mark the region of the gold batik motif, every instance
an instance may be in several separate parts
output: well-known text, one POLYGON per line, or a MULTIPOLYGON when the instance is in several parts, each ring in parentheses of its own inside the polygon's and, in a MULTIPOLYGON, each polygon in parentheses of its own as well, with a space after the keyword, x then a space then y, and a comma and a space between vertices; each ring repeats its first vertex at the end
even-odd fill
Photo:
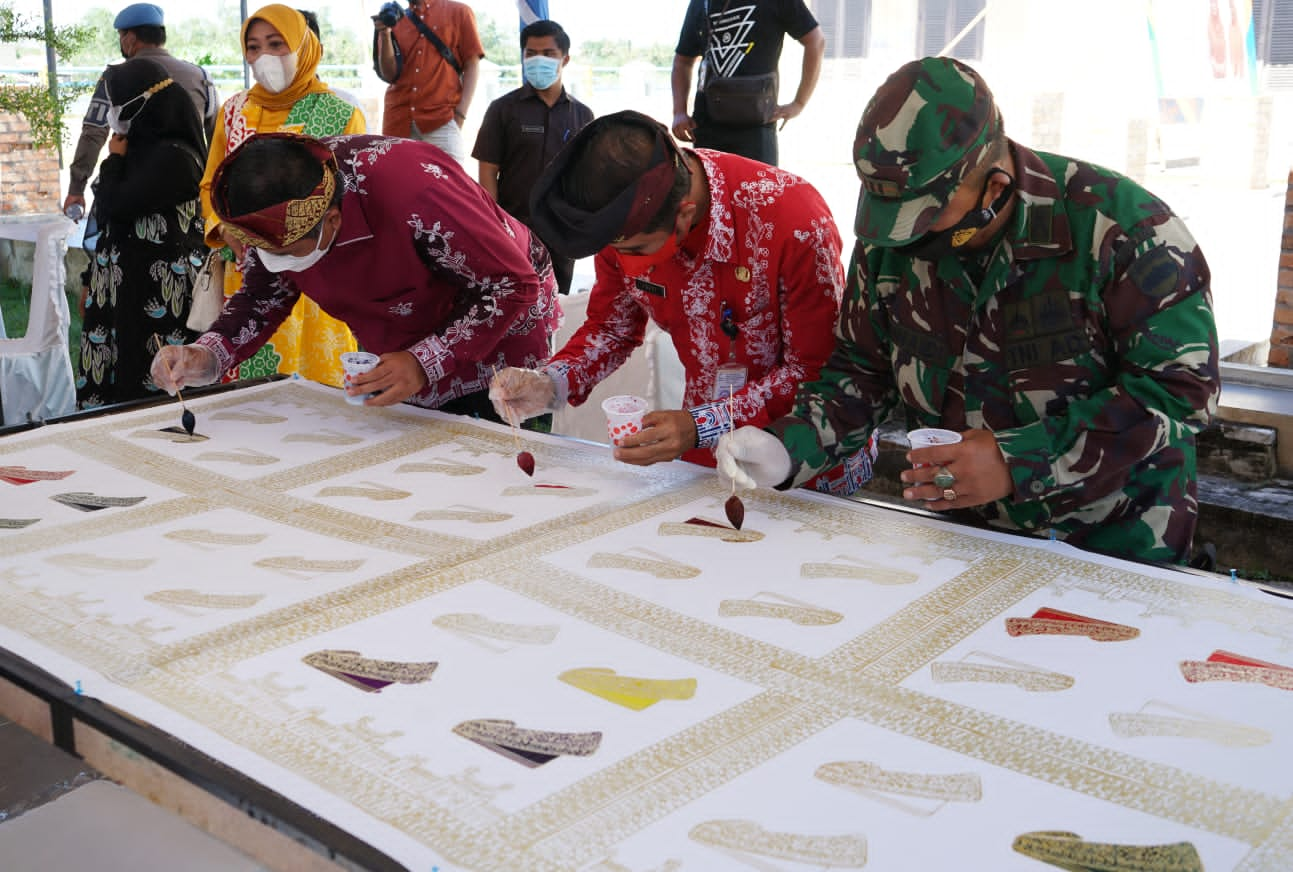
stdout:
POLYGON ((706 821, 695 826, 688 834, 691 839, 699 843, 737 853, 747 853, 829 868, 861 869, 865 866, 867 858, 867 842, 864 836, 855 834, 835 835, 810 835, 770 831, 753 821, 738 819, 706 821))
POLYGON ((1138 712, 1115 712, 1109 714, 1109 723, 1115 734, 1125 738, 1172 737, 1197 739, 1228 747, 1256 747, 1268 744, 1272 741, 1272 735, 1264 729, 1215 717, 1209 714, 1181 707, 1158 700, 1149 700, 1138 712))
POLYGON ((915 583, 919 578, 918 574, 907 571, 898 570, 848 555, 836 555, 835 560, 844 562, 808 562, 801 565, 800 572, 802 577, 811 579, 836 578, 867 581, 882 585, 905 585, 915 583))
MULTIPOLYGON (((174 423, 172 409, 78 422, 0 440, 0 462, 83 470, 98 464, 126 483, 101 494, 164 494, 126 511, 70 512, 56 506, 35 526, 4 531, 0 553, 0 619, 18 643, 29 638, 209 732, 264 758, 354 811, 355 818, 432 848, 455 868, 555 870, 609 863, 622 842, 648 843, 665 825, 680 833, 701 820, 692 803, 759 795, 778 756, 850 729, 865 743, 868 730, 941 749, 954 776, 991 765, 1046 799, 1079 800, 1093 821, 1130 812, 1170 822, 1202 850, 1226 838, 1242 856, 1237 870, 1293 868, 1293 819, 1283 791, 1246 774, 1262 766, 1237 765, 1223 777, 1194 762, 1194 751, 1259 760, 1276 745, 1178 743, 1170 764, 1137 754, 1173 750, 1105 731, 1082 738, 1029 721, 1038 697, 999 714, 929 694, 926 670, 965 647, 1034 644, 1005 640, 1001 621, 1043 594, 1090 615, 1109 602, 1146 632, 1135 653, 1163 626, 1220 644, 1239 634, 1268 652, 1293 649, 1293 612, 1234 593, 1232 586, 1192 584, 1159 569, 1092 563, 1086 559, 852 503, 803 493, 760 493, 757 507, 768 538, 741 538, 745 571, 780 573, 780 579, 728 588, 692 583, 673 600, 606 584, 585 562, 589 553, 618 553, 664 523, 680 522, 726 497, 711 476, 677 464, 631 469, 603 453, 530 435, 524 439, 598 494, 572 510, 559 501, 508 504, 516 515, 478 540, 318 503, 312 496, 322 488, 363 479, 386 480, 396 467, 449 455, 515 473, 510 433, 463 420, 439 420, 407 407, 351 409, 333 392, 289 382, 188 400, 203 421, 272 407, 292 420, 364 435, 364 449, 313 450, 307 463, 288 451, 276 466, 196 462, 193 455, 216 450, 272 450, 288 428, 263 428, 262 439, 192 448, 128 434, 174 423), (706 697, 631 717, 644 736, 639 744, 607 726, 628 716, 589 700, 581 709, 606 712, 607 724, 535 722, 508 711, 527 727, 604 728, 616 754, 553 763, 556 788, 515 801, 515 785, 546 773, 518 770, 515 780, 493 773, 490 759, 442 728, 432 757, 409 752, 409 741, 426 724, 401 720, 390 699, 353 696, 356 706, 378 701, 391 716, 345 715, 313 709, 299 655, 323 646, 309 640, 417 608, 432 638, 449 631, 434 616, 483 614, 487 622, 524 611, 489 612, 465 595, 474 586, 490 586, 534 604, 566 640, 591 627, 609 646, 595 661, 629 667, 616 644, 679 664, 651 674, 705 676, 706 697), (324 557, 281 537, 283 531, 331 538, 348 558, 387 556, 320 585, 268 583, 309 595, 251 611, 209 609, 194 631, 184 611, 156 620, 113 614, 94 586, 54 587, 85 580, 43 559, 67 552, 113 555, 113 540, 199 545, 228 553, 234 582, 265 554, 324 557), (762 624, 716 616, 723 601, 762 587, 789 590, 804 561, 838 552, 863 555, 878 567, 910 573, 923 583, 902 601, 877 610, 843 585, 816 585, 806 601, 849 615, 831 631, 762 624), (162 537, 183 531, 256 531, 270 538, 228 550, 218 537, 162 537), (827 638, 842 635, 820 654, 791 647, 793 640, 827 638), (679 722, 652 733, 665 714, 679 722)), ((940 773, 905 772, 876 757, 877 772, 851 772, 864 796, 933 803, 940 773)), ((498 491, 454 491, 448 476, 396 513, 496 511, 498 491)), ((775 816, 780 796, 744 814, 754 829, 734 829, 742 849, 801 835, 775 816)), ((712 545, 691 541, 686 561, 718 581, 733 529, 713 521, 712 545)), ((633 863, 637 872, 685 852, 687 865, 704 869, 709 843, 678 839, 633 863)), ((560 650, 560 645, 480 657, 505 693, 510 666, 560 650)), ((1089 675, 1082 660, 1046 660, 1085 684, 1089 675)), ((877 858, 897 848, 880 828, 867 834, 877 858)), ((1281 695, 1264 688, 1230 688, 1231 696, 1279 701, 1281 695)), ((799 850, 789 862, 822 864, 822 850, 799 850)), ((857 805, 843 784, 818 791, 857 805)), ((1228 689, 1193 687, 1176 678, 1181 696, 1228 689)), ((1110 845, 1099 826, 1083 824, 1086 838, 1110 845)), ((1218 708, 1232 726, 1247 727, 1245 715, 1218 708)), ((440 706, 442 685, 435 683, 404 696, 434 693, 440 706)), ((491 707, 447 720, 504 713, 491 707)), ((922 822, 938 838, 941 815, 922 822)), ((975 687, 958 687, 958 699, 974 699, 975 687)), ((745 853, 766 865, 785 857, 745 853)), ((579 701, 554 682, 555 697, 579 701)), ((1179 654, 1160 665, 1174 675, 1179 654)))
POLYGON ((930 816, 949 802, 979 802, 982 797, 982 782, 976 773, 935 774, 889 770, 869 761, 830 762, 818 767, 813 776, 827 783, 851 790, 918 816, 930 816), (910 800, 929 800, 933 803, 921 804, 910 800))
POLYGON ((930 664, 932 680, 941 683, 966 682, 978 682, 1010 684, 1030 692, 1047 692, 1067 690, 1073 686, 1075 680, 1072 676, 1036 667, 1032 665, 980 651, 971 651, 960 662, 938 661, 930 664))
POLYGON ((1204 868, 1200 857, 1193 844, 1186 842, 1149 846, 1103 843, 1085 841, 1075 833, 1060 831, 1038 831, 1017 836, 1012 846, 1015 851, 1049 864, 1074 872, 1203 872, 1204 868))
POLYGON ((488 639, 519 644, 538 645, 547 645, 554 641, 560 628, 555 625, 530 625, 505 623, 491 620, 482 615, 473 613, 455 613, 438 616, 432 621, 434 625, 474 640, 488 639))
POLYGON ((664 522, 660 524, 657 531, 659 536, 687 536, 717 539, 727 542, 760 542, 764 537, 763 533, 749 529, 737 530, 733 527, 704 519, 694 519, 687 522, 664 522))
POLYGON ((395 469, 396 474, 427 473, 432 473, 453 476, 463 476, 480 474, 486 472, 486 467, 448 459, 439 459, 434 461, 412 462, 402 464, 395 469))
POLYGON ((243 609, 253 607, 265 597, 261 594, 225 594, 205 593, 191 589, 159 590, 144 596, 146 600, 160 604, 207 609, 243 609))
POLYGON ((613 568, 645 573, 661 579, 688 579, 700 576, 701 570, 645 548, 635 546, 619 553, 597 552, 590 556, 587 565, 592 568, 613 568), (647 556, 637 556, 629 552, 647 556))
POLYGON ((759 592, 749 599, 733 599, 721 600, 717 613, 724 617, 764 617, 785 620, 801 626, 825 626, 840 622, 844 618, 841 613, 773 592, 759 592))

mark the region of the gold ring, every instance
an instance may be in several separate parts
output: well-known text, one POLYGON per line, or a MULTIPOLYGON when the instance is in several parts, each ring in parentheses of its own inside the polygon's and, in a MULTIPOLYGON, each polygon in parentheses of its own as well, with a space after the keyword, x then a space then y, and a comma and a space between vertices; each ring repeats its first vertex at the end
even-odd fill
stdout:
POLYGON ((944 489, 942 492, 942 496, 943 500, 950 502, 956 501, 958 497, 957 492, 953 489, 949 487, 944 489))

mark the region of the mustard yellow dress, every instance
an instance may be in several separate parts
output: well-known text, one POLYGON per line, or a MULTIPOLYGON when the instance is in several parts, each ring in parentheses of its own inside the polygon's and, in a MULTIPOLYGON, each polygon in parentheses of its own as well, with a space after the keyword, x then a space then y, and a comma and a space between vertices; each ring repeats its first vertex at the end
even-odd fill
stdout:
MULTIPOLYGON (((322 52, 318 42, 296 9, 278 4, 258 9, 243 25, 244 46, 248 24, 258 18, 269 22, 298 55, 297 74, 283 91, 274 94, 258 84, 231 97, 222 107, 211 144, 201 188, 207 244, 215 249, 225 245, 210 200, 211 180, 222 159, 254 133, 282 131, 317 136, 366 133, 364 114, 331 91, 315 74, 322 52)), ((293 311, 267 343, 235 372, 225 374, 231 379, 248 379, 277 373, 297 374, 314 381, 338 387, 343 383, 339 354, 357 349, 357 343, 347 325, 323 312, 315 302, 302 294, 293 311)), ((225 296, 230 297, 242 287, 243 275, 231 264, 225 269, 225 296)))

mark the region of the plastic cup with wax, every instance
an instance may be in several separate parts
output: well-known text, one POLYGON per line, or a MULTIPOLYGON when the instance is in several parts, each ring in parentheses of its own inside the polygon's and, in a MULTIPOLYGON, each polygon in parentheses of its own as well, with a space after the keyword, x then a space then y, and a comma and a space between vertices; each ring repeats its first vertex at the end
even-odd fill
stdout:
MULTIPOLYGON (((954 431, 937 428, 922 428, 908 432, 908 437, 912 450, 922 448, 940 445, 954 444, 962 441, 961 435, 954 431)), ((927 464, 915 463, 913 467, 918 468, 927 464)))
MULTIPOLYGON (((377 365, 380 359, 378 355, 367 352, 345 352, 340 355, 340 359, 344 372, 344 386, 349 387, 354 376, 370 371, 377 365)), ((364 394, 352 395, 346 394, 346 403, 353 405, 363 405, 365 400, 373 394, 364 394)))
POLYGON ((621 395, 611 397, 602 402, 602 407, 607 419, 608 434, 611 442, 619 447, 625 438, 641 431, 643 417, 648 408, 647 400, 633 395, 621 395))

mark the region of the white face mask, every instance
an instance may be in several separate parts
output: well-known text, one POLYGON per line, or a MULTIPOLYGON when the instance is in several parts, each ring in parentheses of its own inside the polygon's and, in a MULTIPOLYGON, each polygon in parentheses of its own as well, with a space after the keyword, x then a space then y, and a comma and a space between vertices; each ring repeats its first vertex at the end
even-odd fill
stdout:
POLYGON ((113 133, 122 136, 128 136, 131 124, 131 120, 122 121, 120 117, 123 107, 115 106, 110 106, 107 112, 107 124, 113 133))
POLYGON ((327 252, 331 248, 331 241, 328 248, 321 248, 323 231, 322 228, 315 248, 311 253, 301 256, 286 254, 276 254, 257 249, 257 254, 262 264, 272 273, 305 271, 317 263, 327 252))
POLYGON ((295 53, 290 53, 286 55, 273 55, 265 53, 259 56, 250 66, 256 82, 272 93, 278 93, 284 90, 294 79, 297 68, 297 58, 295 53))
POLYGON ((133 120, 143 108, 142 106, 131 114, 131 118, 123 120, 120 115, 126 108, 139 101, 147 102, 152 96, 163 88, 172 84, 173 79, 167 78, 120 105, 110 105, 106 115, 107 123, 112 132, 123 137, 128 135, 133 120))

